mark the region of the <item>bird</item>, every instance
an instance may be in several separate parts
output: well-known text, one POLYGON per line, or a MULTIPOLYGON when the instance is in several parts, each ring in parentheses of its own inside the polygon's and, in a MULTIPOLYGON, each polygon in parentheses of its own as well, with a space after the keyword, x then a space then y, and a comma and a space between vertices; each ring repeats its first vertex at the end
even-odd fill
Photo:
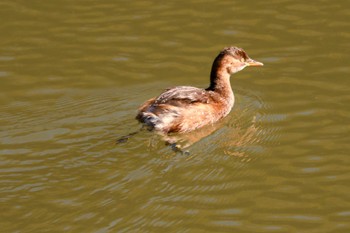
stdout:
POLYGON ((158 96, 150 99, 145 102, 139 107, 136 118, 140 122, 149 130, 158 132, 165 135, 173 133, 185 133, 193 131, 206 125, 215 123, 229 114, 234 104, 235 100, 233 91, 231 87, 230 80, 231 75, 240 71, 249 66, 263 66, 263 63, 251 59, 243 49, 235 46, 231 46, 222 49, 213 62, 210 77, 210 84, 208 88, 200 88, 189 86, 178 86, 167 89, 158 96))

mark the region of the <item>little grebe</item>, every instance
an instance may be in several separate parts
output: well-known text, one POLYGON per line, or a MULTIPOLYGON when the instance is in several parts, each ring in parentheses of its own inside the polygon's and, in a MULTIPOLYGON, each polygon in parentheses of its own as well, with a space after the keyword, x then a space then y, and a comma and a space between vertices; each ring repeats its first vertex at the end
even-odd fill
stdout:
POLYGON ((147 126, 151 130, 155 130, 165 134, 175 132, 182 133, 192 131, 205 125, 213 123, 226 116, 232 108, 234 103, 234 95, 230 83, 230 75, 243 69, 247 66, 263 66, 263 63, 252 60, 243 49, 235 47, 229 47, 222 50, 213 62, 210 78, 210 86, 204 89, 188 86, 180 86, 168 89, 157 97, 149 100, 140 106, 136 119, 147 126))

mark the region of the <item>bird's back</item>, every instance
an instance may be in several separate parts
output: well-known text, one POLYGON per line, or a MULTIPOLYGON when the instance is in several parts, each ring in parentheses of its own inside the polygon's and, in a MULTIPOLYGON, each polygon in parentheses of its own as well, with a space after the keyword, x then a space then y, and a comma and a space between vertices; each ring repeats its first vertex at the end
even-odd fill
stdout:
POLYGON ((209 123, 212 123, 225 116, 232 106, 228 106, 228 110, 226 106, 220 106, 221 102, 221 98, 214 92, 198 88, 186 86, 181 86, 168 89, 156 98, 151 99, 145 102, 140 108, 136 118, 141 122, 145 124, 150 128, 164 133, 177 132, 184 132, 191 131, 197 128, 199 128, 209 123))

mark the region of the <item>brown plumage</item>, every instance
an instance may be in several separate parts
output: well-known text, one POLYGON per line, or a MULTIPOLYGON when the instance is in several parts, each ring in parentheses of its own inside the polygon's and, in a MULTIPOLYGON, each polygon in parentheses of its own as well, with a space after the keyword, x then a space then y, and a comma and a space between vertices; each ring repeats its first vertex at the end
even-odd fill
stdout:
POLYGON ((235 47, 229 47, 222 50, 213 62, 210 79, 210 85, 207 89, 203 89, 189 86, 180 86, 168 89, 158 96, 147 101, 140 107, 136 119, 147 126, 151 130, 155 130, 166 134, 174 132, 184 133, 194 130, 208 124, 211 124, 226 116, 230 111, 234 103, 234 97, 230 82, 230 75, 237 72, 248 66, 262 66, 263 64, 253 60, 247 55, 243 49, 235 47))

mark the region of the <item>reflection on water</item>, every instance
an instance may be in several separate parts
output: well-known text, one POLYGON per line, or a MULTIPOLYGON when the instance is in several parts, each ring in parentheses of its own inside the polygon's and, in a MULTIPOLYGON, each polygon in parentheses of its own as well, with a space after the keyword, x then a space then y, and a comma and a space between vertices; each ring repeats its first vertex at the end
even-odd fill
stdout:
POLYGON ((5 20, 1 23, 0 57, 0 229, 4 232, 168 232, 349 232, 349 134, 349 68, 346 63, 349 59, 349 4, 345 1, 326 1, 316 2, 294 1, 244 2, 232 1, 208 2, 189 1, 178 4, 174 2, 155 3, 151 1, 136 2, 90 1, 59 2, 11 1, 6 0, 1 3, 1 14, 5 20), (224 119, 216 124, 185 135, 172 135, 190 154, 176 153, 163 143, 165 139, 146 130, 134 135, 126 142, 116 146, 115 139, 141 128, 134 118, 138 106, 147 98, 161 92, 164 88, 181 85, 204 87, 208 85, 212 59, 222 48, 231 45, 242 47, 253 57, 265 63, 264 69, 247 70, 232 77, 232 84, 236 97, 236 103, 231 113, 224 119))

